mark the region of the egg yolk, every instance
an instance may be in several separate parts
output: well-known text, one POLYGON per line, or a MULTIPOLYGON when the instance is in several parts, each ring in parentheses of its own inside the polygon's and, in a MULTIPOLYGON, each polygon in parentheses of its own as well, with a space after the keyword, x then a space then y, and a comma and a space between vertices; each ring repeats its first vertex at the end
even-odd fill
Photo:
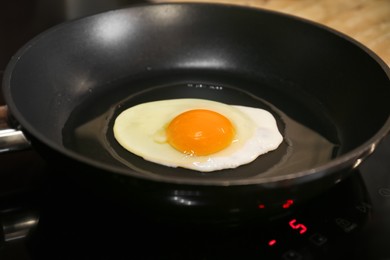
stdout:
POLYGON ((235 130, 229 119, 219 113, 209 110, 197 109, 184 112, 173 119, 168 126, 166 130, 167 140, 168 143, 177 150, 188 155, 195 156, 202 156, 212 154, 224 149, 231 144, 235 134, 235 130))

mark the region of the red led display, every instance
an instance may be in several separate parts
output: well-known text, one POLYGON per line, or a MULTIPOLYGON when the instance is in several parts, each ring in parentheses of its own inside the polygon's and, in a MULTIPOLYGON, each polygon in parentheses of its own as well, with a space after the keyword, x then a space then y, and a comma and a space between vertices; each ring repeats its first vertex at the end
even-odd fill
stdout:
POLYGON ((297 222, 296 219, 292 219, 289 223, 290 227, 293 229, 298 230, 300 234, 304 234, 307 230, 307 227, 303 224, 299 223, 295 223, 297 222))
POLYGON ((270 246, 272 246, 276 244, 276 240, 274 239, 273 239, 269 241, 268 244, 270 246))
POLYGON ((286 209, 290 207, 294 202, 293 200, 289 199, 290 200, 286 200, 286 202, 281 206, 286 209))

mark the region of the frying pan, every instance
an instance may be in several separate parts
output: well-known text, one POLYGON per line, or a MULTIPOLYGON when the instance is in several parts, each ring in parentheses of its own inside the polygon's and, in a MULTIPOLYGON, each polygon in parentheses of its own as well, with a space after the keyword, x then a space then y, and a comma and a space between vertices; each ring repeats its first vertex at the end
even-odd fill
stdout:
POLYGON ((61 24, 35 37, 17 52, 8 65, 3 78, 3 91, 9 111, 35 149, 43 154, 61 176, 79 182, 82 187, 111 198, 116 202, 143 208, 150 214, 158 214, 178 220, 220 223, 274 216, 295 205, 303 203, 343 180, 370 154, 389 131, 390 92, 389 69, 375 54, 357 42, 342 34, 326 27, 292 16, 264 10, 217 4, 173 3, 169 4, 142 5, 106 12, 61 24), (252 163, 233 169, 204 173, 154 164, 123 150, 113 138, 112 128, 114 117, 127 108, 144 102, 174 98, 202 98, 226 103, 267 109, 274 115, 285 141, 275 150, 259 157, 252 163))

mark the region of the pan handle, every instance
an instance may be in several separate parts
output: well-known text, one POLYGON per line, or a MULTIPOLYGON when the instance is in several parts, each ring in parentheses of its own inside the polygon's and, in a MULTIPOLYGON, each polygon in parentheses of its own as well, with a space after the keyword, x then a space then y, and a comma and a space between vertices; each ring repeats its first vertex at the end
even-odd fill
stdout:
POLYGON ((22 131, 11 127, 9 124, 9 118, 7 106, 0 106, 0 153, 12 151, 23 150, 31 147, 30 143, 25 136, 22 131))

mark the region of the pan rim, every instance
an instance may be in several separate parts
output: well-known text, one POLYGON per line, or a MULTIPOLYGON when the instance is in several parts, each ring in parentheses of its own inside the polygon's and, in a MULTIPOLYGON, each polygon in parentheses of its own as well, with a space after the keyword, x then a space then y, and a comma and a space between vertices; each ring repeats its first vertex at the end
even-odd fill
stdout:
MULTIPOLYGON (((3 90, 5 100, 12 114, 25 130, 38 140, 52 149, 75 160, 109 172, 152 181, 162 182, 170 184, 202 185, 207 186, 230 186, 253 185, 260 185, 270 187, 282 187, 287 183, 290 185, 300 183, 319 178, 322 176, 349 168, 357 167, 359 163, 369 155, 375 151, 376 147, 390 132, 390 115, 378 131, 366 141, 350 151, 331 160, 321 166, 287 174, 282 176, 267 176, 253 180, 249 179, 229 180, 175 179, 165 177, 160 175, 146 176, 139 174, 134 174, 132 169, 128 170, 106 164, 82 155, 59 145, 55 142, 47 138, 31 125, 18 109, 11 96, 11 81, 14 69, 17 65, 20 58, 37 42, 51 33, 69 24, 81 19, 87 19, 94 16, 108 13, 119 12, 130 8, 151 6, 147 4, 138 5, 105 12, 65 22, 55 26, 43 32, 32 39, 28 42, 12 57, 5 70, 3 80, 3 90)), ((374 62, 380 66, 390 80, 390 70, 386 63, 375 53, 366 46, 349 36, 334 29, 310 20, 292 15, 270 10, 259 8, 246 7, 238 5, 214 3, 160 3, 152 5, 161 6, 220 6, 224 8, 236 8, 253 11, 270 13, 290 18, 327 31, 358 47, 372 58, 374 62)))

